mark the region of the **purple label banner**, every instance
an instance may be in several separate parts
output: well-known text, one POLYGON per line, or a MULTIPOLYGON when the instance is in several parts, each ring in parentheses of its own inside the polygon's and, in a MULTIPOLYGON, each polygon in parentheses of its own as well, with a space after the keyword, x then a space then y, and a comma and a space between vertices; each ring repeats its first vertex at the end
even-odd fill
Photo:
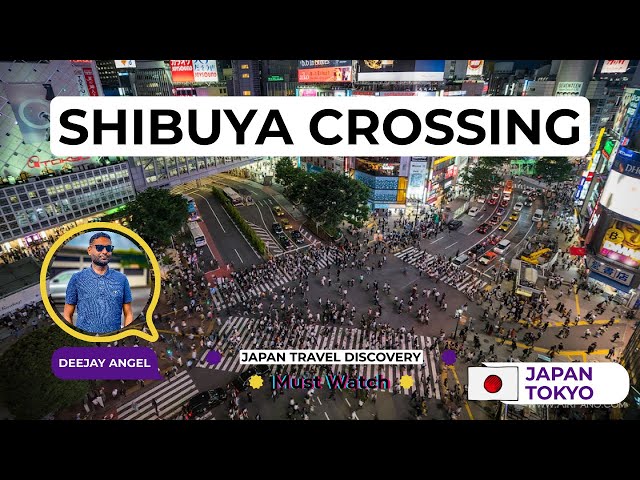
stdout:
POLYGON ((156 353, 150 347, 62 347, 53 353, 51 366, 53 374, 57 377, 64 380, 142 380, 161 379, 162 377, 158 371, 158 363, 156 353))

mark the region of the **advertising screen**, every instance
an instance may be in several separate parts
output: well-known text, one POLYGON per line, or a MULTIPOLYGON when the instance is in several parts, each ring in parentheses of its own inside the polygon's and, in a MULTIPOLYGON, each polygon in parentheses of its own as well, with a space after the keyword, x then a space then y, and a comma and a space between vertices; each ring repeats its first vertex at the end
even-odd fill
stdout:
POLYGON ((628 67, 630 60, 605 60, 602 68, 601 73, 625 73, 628 67))
POLYGON ((298 82, 303 83, 327 83, 350 82, 352 81, 352 66, 346 67, 329 67, 323 68, 301 69, 298 70, 298 82))
POLYGON ((630 118, 633 117, 636 112, 639 100, 640 100, 640 89, 635 89, 627 88, 623 94, 621 106, 619 108, 614 119, 612 130, 622 137, 627 128, 630 118))
POLYGON ((358 68, 357 81, 442 81, 444 78, 444 72, 445 60, 358 60, 358 68))
POLYGON ((352 60, 298 60, 298 68, 301 69, 327 68, 328 67, 352 67, 352 60))
POLYGON ((614 212, 629 218, 640 219, 640 202, 632 202, 628 199, 640 199, 640 178, 634 178, 630 176, 622 174, 615 170, 611 170, 601 197, 600 202, 603 206, 614 212))
POLYGON ((467 65, 467 69, 466 76, 481 76, 483 71, 484 64, 484 60, 468 60, 467 65))
POLYGON ((636 268, 640 266, 640 225, 618 219, 613 219, 605 233, 599 253, 605 257, 628 266, 636 268))
POLYGON ((420 161, 412 160, 410 167, 410 174, 407 192, 407 197, 422 200, 424 194, 425 184, 427 173, 428 162, 425 160, 420 161))

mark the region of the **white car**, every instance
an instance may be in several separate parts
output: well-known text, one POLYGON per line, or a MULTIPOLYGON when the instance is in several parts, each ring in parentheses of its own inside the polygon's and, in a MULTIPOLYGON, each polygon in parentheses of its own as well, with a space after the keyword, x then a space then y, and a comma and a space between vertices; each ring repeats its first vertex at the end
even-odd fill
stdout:
POLYGON ((513 211, 518 212, 519 212, 523 209, 523 205, 524 206, 522 202, 518 202, 514 205, 513 210, 513 211))
POLYGON ((504 192, 503 195, 503 199, 509 201, 511 198, 511 193, 507 192, 504 192))
POLYGON ((473 207, 468 211, 468 215, 472 217, 474 217, 480 212, 480 208, 478 207, 473 207))
POLYGON ((49 283, 49 291, 50 295, 54 301, 64 301, 66 295, 66 291, 68 283, 71 278, 75 273, 79 272, 79 270, 68 270, 59 273, 52 278, 49 283))
POLYGON ((485 203, 485 197, 483 196, 479 196, 481 197, 477 197, 476 200, 479 203, 485 203))

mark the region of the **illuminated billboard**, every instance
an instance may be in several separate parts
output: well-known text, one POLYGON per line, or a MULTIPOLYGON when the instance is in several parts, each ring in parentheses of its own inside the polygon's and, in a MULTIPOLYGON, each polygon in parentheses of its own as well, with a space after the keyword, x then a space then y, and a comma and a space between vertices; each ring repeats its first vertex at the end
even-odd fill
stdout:
POLYGON ((558 82, 555 96, 579 96, 584 82, 558 82))
POLYGON ((352 60, 298 60, 298 69, 313 69, 317 68, 338 67, 352 67, 352 60))
POLYGON ((615 132, 621 137, 626 131, 630 119, 635 115, 640 98, 640 89, 626 88, 623 95, 621 104, 614 118, 612 129, 615 132))
POLYGON ((194 82, 194 69, 192 60, 170 60, 170 67, 171 71, 172 79, 174 83, 179 83, 194 82))
POLYGON ((197 83, 218 82, 217 60, 192 60, 194 82, 197 83))
POLYGON ((357 60, 357 81, 442 81, 444 77, 445 60, 357 60))
POLYGON ((466 75, 469 76, 481 76, 483 71, 484 64, 484 60, 468 60, 467 64, 467 68, 466 75))
POLYGON ((630 267, 636 268, 640 266, 640 225, 618 219, 613 219, 605 233, 599 253, 600 255, 630 267))
POLYGON ((636 199, 640 198, 640 179, 620 173, 613 168, 610 172, 601 197, 600 202, 603 206, 614 212, 629 218, 640 220, 640 202, 634 201, 629 201, 629 199, 636 199))
POLYGON ((605 60, 602 68, 601 73, 626 73, 630 60, 605 60))
POLYGON ((327 83, 350 82, 352 81, 352 66, 346 67, 329 67, 323 68, 301 69, 298 70, 298 83, 327 83))
POLYGON ((173 83, 199 83, 218 82, 217 61, 213 60, 170 60, 170 66, 173 83))
POLYGON ((116 68, 120 69, 123 68, 136 68, 136 61, 134 60, 114 60, 116 68))

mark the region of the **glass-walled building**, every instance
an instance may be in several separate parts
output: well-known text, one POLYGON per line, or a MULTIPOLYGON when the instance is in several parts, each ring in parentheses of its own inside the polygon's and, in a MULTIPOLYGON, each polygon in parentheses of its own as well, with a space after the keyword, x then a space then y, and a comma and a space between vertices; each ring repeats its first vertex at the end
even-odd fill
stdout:
POLYGON ((129 173, 128 164, 123 162, 118 164, 101 167, 88 170, 0 188, 0 239, 5 250, 10 248, 7 242, 23 238, 27 246, 32 240, 31 236, 39 232, 104 211, 132 200, 135 196, 129 173))

